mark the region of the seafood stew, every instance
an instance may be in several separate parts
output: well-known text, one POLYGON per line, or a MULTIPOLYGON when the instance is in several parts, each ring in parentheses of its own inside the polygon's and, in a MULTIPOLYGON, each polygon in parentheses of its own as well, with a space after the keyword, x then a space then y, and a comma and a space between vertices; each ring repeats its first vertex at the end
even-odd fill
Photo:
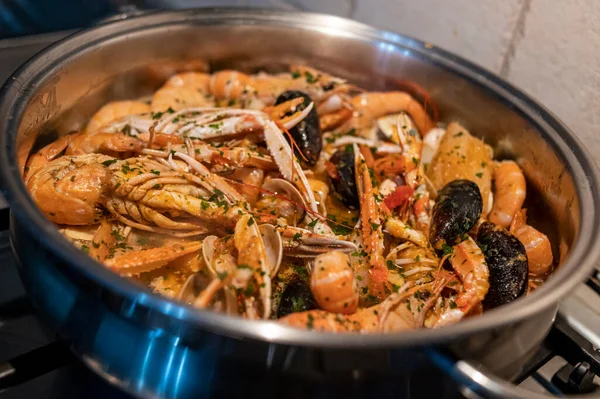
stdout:
POLYGON ((536 288, 552 271, 554 264, 549 237, 526 223, 526 180, 517 162, 495 160, 492 149, 456 121, 443 126, 430 118, 428 104, 403 91, 367 92, 335 76, 309 67, 293 65, 287 73, 249 75, 229 69, 213 73, 187 72, 172 76, 149 98, 112 102, 99 109, 83 130, 61 137, 22 161, 25 183, 37 205, 73 244, 118 274, 150 287, 154 291, 201 308, 252 319, 275 319, 298 328, 337 332, 392 332, 449 325, 514 300, 536 288))

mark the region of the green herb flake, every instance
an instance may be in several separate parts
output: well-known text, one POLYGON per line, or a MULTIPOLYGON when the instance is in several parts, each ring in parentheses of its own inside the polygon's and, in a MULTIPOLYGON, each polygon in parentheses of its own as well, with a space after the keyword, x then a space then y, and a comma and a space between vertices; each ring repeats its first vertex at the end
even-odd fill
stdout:
POLYGON ((116 158, 111 160, 107 160, 101 163, 103 165, 107 167, 117 162, 116 158))
POLYGON ((313 315, 309 313, 307 319, 307 323, 306 325, 309 330, 312 330, 314 327, 314 317, 313 315))
POLYGON ((311 228, 315 227, 318 222, 318 220, 316 217, 314 220, 310 222, 307 226, 311 228))
POLYGON ((453 253, 453 248, 450 246, 444 243, 442 246, 442 255, 444 256, 449 255, 453 253))
POLYGON ((222 282, 227 276, 228 274, 225 270, 224 272, 217 272, 218 279, 219 278, 222 282))
POLYGON ((306 82, 310 84, 312 83, 314 83, 319 79, 318 75, 315 79, 314 75, 308 71, 305 71, 304 76, 305 74, 306 82))

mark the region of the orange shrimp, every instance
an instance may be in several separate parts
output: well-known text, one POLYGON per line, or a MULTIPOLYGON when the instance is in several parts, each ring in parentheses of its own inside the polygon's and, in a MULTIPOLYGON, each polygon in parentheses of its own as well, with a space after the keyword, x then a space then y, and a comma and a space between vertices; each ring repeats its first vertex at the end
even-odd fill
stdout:
POLYGON ((27 161, 25 170, 24 179, 26 181, 42 167, 52 160, 60 156, 70 143, 74 139, 81 135, 81 133, 75 133, 63 136, 44 147, 35 154, 30 157, 27 161))
POLYGON ((513 161, 502 161, 497 164, 494 171, 494 202, 488 218, 491 222, 504 228, 509 228, 514 216, 521 208, 524 202, 526 195, 526 182, 523 173, 518 165, 513 161))
POLYGON ((359 134, 365 135, 367 130, 371 127, 377 118, 387 115, 404 111, 409 114, 422 135, 424 135, 435 126, 425 111, 422 105, 406 92, 395 91, 397 92, 370 92, 359 95, 352 98, 352 104, 353 108, 357 114, 351 121, 353 127, 357 129, 359 134))
POLYGON ((537 277, 544 276, 552 269, 553 263, 553 257, 551 245, 547 236, 531 226, 526 224, 526 209, 523 209, 516 213, 510 227, 510 232, 522 242, 526 250, 528 261, 528 269, 530 274, 537 277))
POLYGON ((250 76, 247 75, 241 72, 230 70, 223 70, 215 73, 211 76, 209 88, 210 93, 218 99, 235 99, 240 98, 247 93, 248 89, 247 87, 250 82, 250 76))
POLYGON ((209 92, 209 86, 211 79, 211 75, 206 73, 194 72, 186 72, 171 76, 163 85, 162 88, 171 87, 186 87, 191 88, 207 93, 209 92))
POLYGON ((192 107, 212 106, 213 104, 211 100, 205 94, 194 88, 188 87, 181 87, 169 86, 167 87, 163 87, 156 91, 152 97, 151 108, 153 112, 164 112, 170 109, 176 111, 192 107))
POLYGON ((146 113, 150 112, 151 108, 148 104, 138 101, 117 101, 106 104, 93 115, 85 129, 85 133, 93 133, 99 129, 110 124, 110 123, 126 116, 146 113))
POLYGON ((145 143, 140 139, 121 134, 106 133, 99 131, 89 134, 82 134, 72 138, 69 143, 65 153, 67 155, 79 155, 90 154, 95 152, 106 153, 121 153, 131 151, 140 151, 145 147, 145 143))
POLYGON ((345 314, 350 314, 355 312, 358 306, 359 296, 358 289, 355 277, 350 265, 350 261, 347 255, 338 251, 334 251, 318 255, 315 259, 311 275, 311 280, 310 284, 311 290, 320 308, 330 312, 345 314))

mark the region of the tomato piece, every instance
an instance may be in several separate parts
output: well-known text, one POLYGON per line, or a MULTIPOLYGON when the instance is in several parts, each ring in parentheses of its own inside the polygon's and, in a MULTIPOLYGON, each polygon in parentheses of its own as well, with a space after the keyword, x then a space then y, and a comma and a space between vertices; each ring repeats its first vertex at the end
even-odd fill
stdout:
POLYGON ((402 185, 397 187, 394 192, 385 197, 383 201, 386 206, 391 210, 392 210, 402 205, 407 202, 414 192, 414 191, 411 187, 406 185, 402 185))

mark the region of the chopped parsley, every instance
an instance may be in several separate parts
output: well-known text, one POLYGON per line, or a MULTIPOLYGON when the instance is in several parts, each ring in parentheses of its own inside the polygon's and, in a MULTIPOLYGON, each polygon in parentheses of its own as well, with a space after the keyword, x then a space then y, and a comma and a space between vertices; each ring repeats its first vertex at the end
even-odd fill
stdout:
POLYGON ((116 158, 111 160, 107 160, 103 162, 102 161, 102 165, 106 166, 107 167, 117 162, 116 158))
POLYGON ((306 82, 310 84, 310 83, 314 83, 319 80, 319 76, 318 76, 315 78, 313 74, 307 71, 305 71, 304 76, 305 74, 306 82))
POLYGON ((114 229, 111 231, 111 235, 115 238, 116 241, 121 241, 125 240, 125 236, 122 235, 118 230, 114 229))
POLYGON ((444 243, 442 246, 442 250, 443 254, 441 255, 445 256, 453 253, 453 248, 450 246, 444 243))
POLYGON ((225 270, 224 272, 217 272, 218 279, 219 278, 222 282, 227 276, 228 274, 225 270))
POLYGON ((314 327, 314 319, 313 315, 309 313, 307 318, 308 320, 306 325, 309 330, 312 330, 314 327))

